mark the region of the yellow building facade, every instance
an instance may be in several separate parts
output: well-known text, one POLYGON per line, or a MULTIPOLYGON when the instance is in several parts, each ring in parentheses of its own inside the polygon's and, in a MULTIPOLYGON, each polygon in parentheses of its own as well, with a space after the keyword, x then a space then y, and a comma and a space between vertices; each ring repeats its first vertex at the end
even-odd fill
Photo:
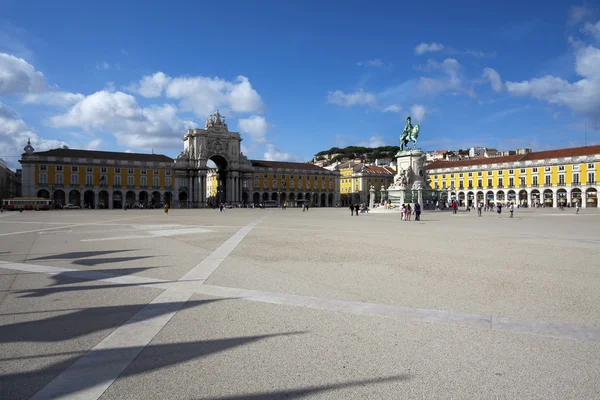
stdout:
POLYGON ((173 180, 172 159, 164 155, 92 151, 63 148, 36 153, 29 142, 21 161, 24 178, 23 195, 27 197, 38 197, 52 199, 57 207, 69 204, 85 208, 157 207, 172 200, 173 180))
POLYGON ((380 202, 385 195, 385 191, 393 182, 395 174, 395 168, 386 166, 376 166, 366 165, 362 163, 347 163, 339 166, 340 178, 339 192, 340 194, 340 203, 343 207, 352 204, 368 204, 370 201, 370 189, 372 185, 375 190, 375 202, 380 202))
POLYGON ((598 188, 596 171, 600 164, 600 145, 536 152, 519 155, 479 159, 464 160, 452 162, 444 161, 436 161, 426 166, 432 189, 440 190, 447 193, 447 199, 457 200, 461 206, 472 205, 481 202, 492 204, 497 202, 506 203, 510 202, 524 206, 535 206, 554 207, 578 204, 583 207, 597 207, 598 203, 597 196, 598 188))

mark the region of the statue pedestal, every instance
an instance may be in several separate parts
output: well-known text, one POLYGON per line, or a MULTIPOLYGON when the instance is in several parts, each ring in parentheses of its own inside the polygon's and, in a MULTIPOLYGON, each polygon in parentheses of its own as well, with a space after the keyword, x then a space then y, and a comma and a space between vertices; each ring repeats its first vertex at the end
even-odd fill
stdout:
POLYGON ((419 202, 423 206, 423 190, 426 186, 424 166, 426 157, 424 152, 419 149, 399 151, 396 155, 397 161, 397 171, 394 183, 388 189, 388 197, 395 208, 399 210, 403 204, 419 202))

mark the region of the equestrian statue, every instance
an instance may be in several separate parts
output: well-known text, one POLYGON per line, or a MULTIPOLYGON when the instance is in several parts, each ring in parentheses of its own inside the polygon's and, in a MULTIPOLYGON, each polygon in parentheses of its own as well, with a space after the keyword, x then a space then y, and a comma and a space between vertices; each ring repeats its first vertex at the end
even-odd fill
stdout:
POLYGON ((412 141, 414 149, 416 145, 420 128, 419 124, 412 125, 410 115, 406 119, 406 124, 404 129, 400 137, 400 151, 408 150, 408 143, 412 141))

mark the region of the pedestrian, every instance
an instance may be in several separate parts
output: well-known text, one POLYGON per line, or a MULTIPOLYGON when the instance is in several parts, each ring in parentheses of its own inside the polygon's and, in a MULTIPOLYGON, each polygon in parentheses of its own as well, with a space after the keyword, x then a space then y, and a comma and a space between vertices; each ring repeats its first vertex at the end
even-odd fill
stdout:
POLYGON ((511 202, 509 208, 510 213, 510 217, 508 218, 513 218, 514 208, 514 203, 511 202))
POLYGON ((411 204, 407 204, 407 221, 411 221, 412 209, 410 205, 411 204))
POLYGON ((421 210, 421 206, 418 202, 414 204, 415 216, 415 221, 420 221, 421 210))
POLYGON ((402 204, 401 209, 401 220, 405 220, 406 214, 406 208, 405 204, 402 204))
POLYGON ((352 204, 350 204, 350 208, 349 206, 351 212, 351 216, 355 215, 354 214, 354 205, 352 204))
POLYGON ((356 216, 359 216, 359 204, 356 204, 354 207, 354 211, 356 216))
POLYGON ((168 216, 169 207, 169 203, 167 203, 169 202, 165 203, 164 208, 165 215, 166 213, 168 216))
POLYGON ((482 215, 482 211, 483 205, 480 201, 478 204, 477 202, 477 206, 478 216, 481 217, 482 215))
POLYGON ((580 206, 579 207, 579 202, 576 202, 576 214, 580 213, 579 212, 580 206))
POLYGON ((501 203, 497 203, 497 213, 499 218, 501 218, 502 205, 501 203))
POLYGON ((457 214, 457 204, 454 200, 452 203, 452 206, 453 214, 457 214))

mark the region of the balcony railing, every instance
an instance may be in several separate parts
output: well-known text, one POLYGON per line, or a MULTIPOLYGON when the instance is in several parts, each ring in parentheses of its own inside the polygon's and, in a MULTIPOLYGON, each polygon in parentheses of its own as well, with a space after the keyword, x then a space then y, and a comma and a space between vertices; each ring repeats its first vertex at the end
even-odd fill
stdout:
POLYGON ((515 186, 510 184, 509 183, 508 188, 515 188, 515 186))
POLYGON ((79 187, 79 184, 73 183, 69 186, 72 187, 79 187))
POLYGON ((487 189, 493 189, 493 185, 489 185, 488 184, 487 189))
POLYGON ((539 187, 539 185, 540 184, 534 183, 530 186, 535 187, 539 187))
POLYGON ((589 186, 594 185, 597 183, 594 181, 588 181, 587 184, 589 186))
POLYGON ((127 188, 131 189, 135 188, 135 185, 127 185, 127 188))
POLYGON ((153 189, 160 189, 160 186, 155 185, 154 184, 153 189))
POLYGON ((115 188, 121 188, 121 184, 116 184, 112 186, 115 188))
POLYGON ((469 184, 468 189, 472 190, 470 189, 473 189, 473 187, 474 186, 470 185, 469 184))
POLYGON ((571 186, 580 186, 581 184, 581 182, 577 181, 573 181, 575 182, 572 182, 571 186))
POLYGON ((553 186, 551 182, 545 182, 544 186, 546 187, 550 187, 553 186))
POLYGON ((563 183, 560 182, 556 184, 558 185, 556 186, 566 186, 566 183, 562 182, 563 183))
POLYGON ((496 187, 500 188, 504 188, 504 185, 502 184, 500 184, 496 187))
POLYGON ((519 185, 521 186, 519 187, 523 188, 527 187, 527 185, 523 183, 519 185))
POLYGON ((482 185, 478 185, 477 188, 478 189, 483 189, 483 186, 482 185))
POLYGON ((95 186, 91 183, 86 183, 85 187, 93 187, 95 186))
POLYGON ((108 184, 106 183, 100 183, 100 185, 99 186, 104 188, 108 187, 108 184))
POLYGON ((64 184, 62 183, 57 183, 53 186, 58 187, 64 187, 64 184))
POLYGON ((140 188, 142 189, 146 189, 149 187, 146 185, 140 185, 140 188))

